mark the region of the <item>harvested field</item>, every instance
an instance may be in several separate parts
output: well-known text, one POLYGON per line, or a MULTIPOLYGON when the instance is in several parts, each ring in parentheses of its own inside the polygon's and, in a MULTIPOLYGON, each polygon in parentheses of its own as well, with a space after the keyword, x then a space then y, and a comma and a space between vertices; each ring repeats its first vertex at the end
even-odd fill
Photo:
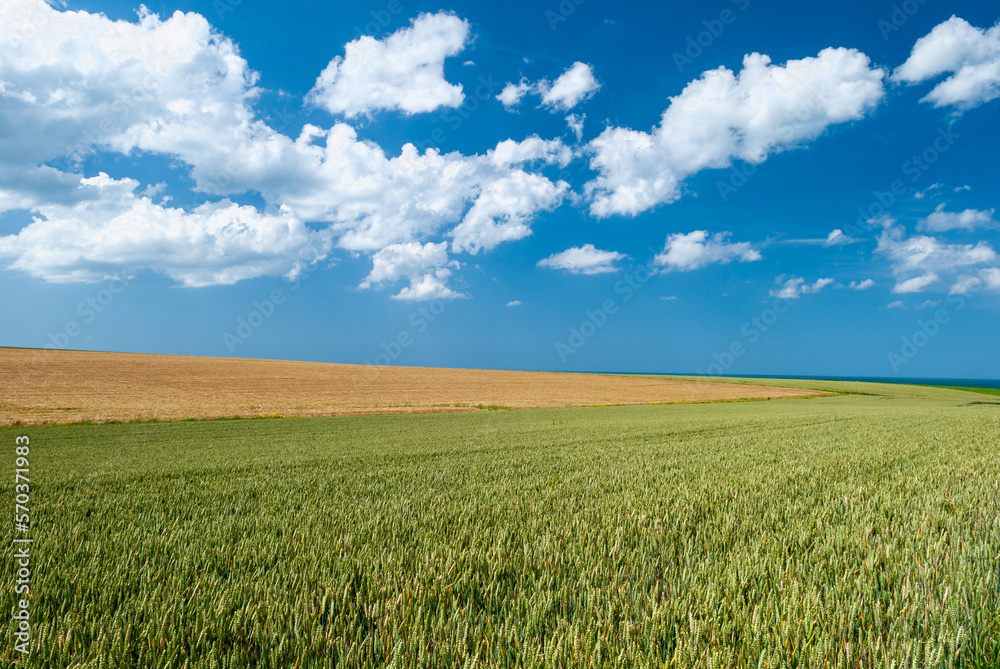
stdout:
POLYGON ((376 366, 269 360, 28 349, 0 349, 0 425, 54 422, 239 417, 268 415, 305 416, 374 413, 415 413, 476 410, 494 408, 530 408, 717 401, 814 396, 822 393, 814 390, 659 378, 587 374, 376 366))

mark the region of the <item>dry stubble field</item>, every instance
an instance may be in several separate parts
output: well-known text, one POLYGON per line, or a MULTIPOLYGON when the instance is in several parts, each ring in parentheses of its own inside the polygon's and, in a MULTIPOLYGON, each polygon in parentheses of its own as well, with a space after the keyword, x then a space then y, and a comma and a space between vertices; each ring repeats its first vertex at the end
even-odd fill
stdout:
POLYGON ((546 408, 804 397, 820 394, 817 390, 613 375, 375 366, 265 360, 74 351, 0 348, 0 425, 57 422, 235 417, 268 415, 305 416, 371 413, 415 413, 476 410, 485 407, 520 408, 546 408))

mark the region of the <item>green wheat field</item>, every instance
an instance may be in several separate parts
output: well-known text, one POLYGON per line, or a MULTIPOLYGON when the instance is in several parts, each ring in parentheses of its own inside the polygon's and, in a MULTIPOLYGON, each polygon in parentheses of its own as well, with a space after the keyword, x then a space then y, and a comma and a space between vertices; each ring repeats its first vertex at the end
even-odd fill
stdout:
MULTIPOLYGON (((982 667, 1000 667, 1000 396, 906 385, 774 381, 855 394, 793 400, 394 416, 228 420, 0 428, 6 463, 1 494, 14 510, 14 437, 30 435, 33 636, 27 658, 13 651, 14 621, 4 621, 3 666, 59 668, 428 667, 982 667)), ((1 606, 15 611, 13 561, 7 548, 1 606)), ((7 521, 0 538, 11 547, 15 528, 7 521)))

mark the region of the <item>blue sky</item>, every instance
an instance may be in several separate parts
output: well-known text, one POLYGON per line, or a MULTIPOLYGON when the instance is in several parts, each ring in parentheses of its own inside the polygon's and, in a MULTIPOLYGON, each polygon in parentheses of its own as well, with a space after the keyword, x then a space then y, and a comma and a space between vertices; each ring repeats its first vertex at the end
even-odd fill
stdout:
POLYGON ((802 3, 718 0, 710 3, 554 3, 299 2, 276 8, 251 0, 122 2, 11 0, 0 11, 0 218, 0 277, 4 298, 0 345, 461 367, 691 373, 1000 378, 1000 289, 997 113, 1000 108, 1000 14, 986 3, 802 3))

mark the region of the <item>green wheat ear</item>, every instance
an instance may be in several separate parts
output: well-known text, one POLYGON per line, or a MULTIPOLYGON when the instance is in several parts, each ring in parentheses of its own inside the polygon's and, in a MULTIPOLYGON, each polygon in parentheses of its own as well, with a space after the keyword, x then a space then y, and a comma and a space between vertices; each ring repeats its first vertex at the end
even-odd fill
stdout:
MULTIPOLYGON (((872 385, 869 394, 780 401, 328 418, 56 425, 0 429, 0 444, 31 430, 32 531, 37 557, 32 574, 32 656, 21 666, 138 668, 349 667, 706 667, 990 668, 1000 667, 1000 536, 997 532, 1000 412, 987 396, 934 388, 894 388, 891 397, 872 385)), ((0 608, 15 609, 13 587, 0 588, 0 608)), ((1 493, 13 500, 13 483, 0 476, 1 493)), ((0 524, 0 541, 11 543, 15 529, 0 524)), ((0 657, 13 663, 12 645, 4 645, 0 657)))

